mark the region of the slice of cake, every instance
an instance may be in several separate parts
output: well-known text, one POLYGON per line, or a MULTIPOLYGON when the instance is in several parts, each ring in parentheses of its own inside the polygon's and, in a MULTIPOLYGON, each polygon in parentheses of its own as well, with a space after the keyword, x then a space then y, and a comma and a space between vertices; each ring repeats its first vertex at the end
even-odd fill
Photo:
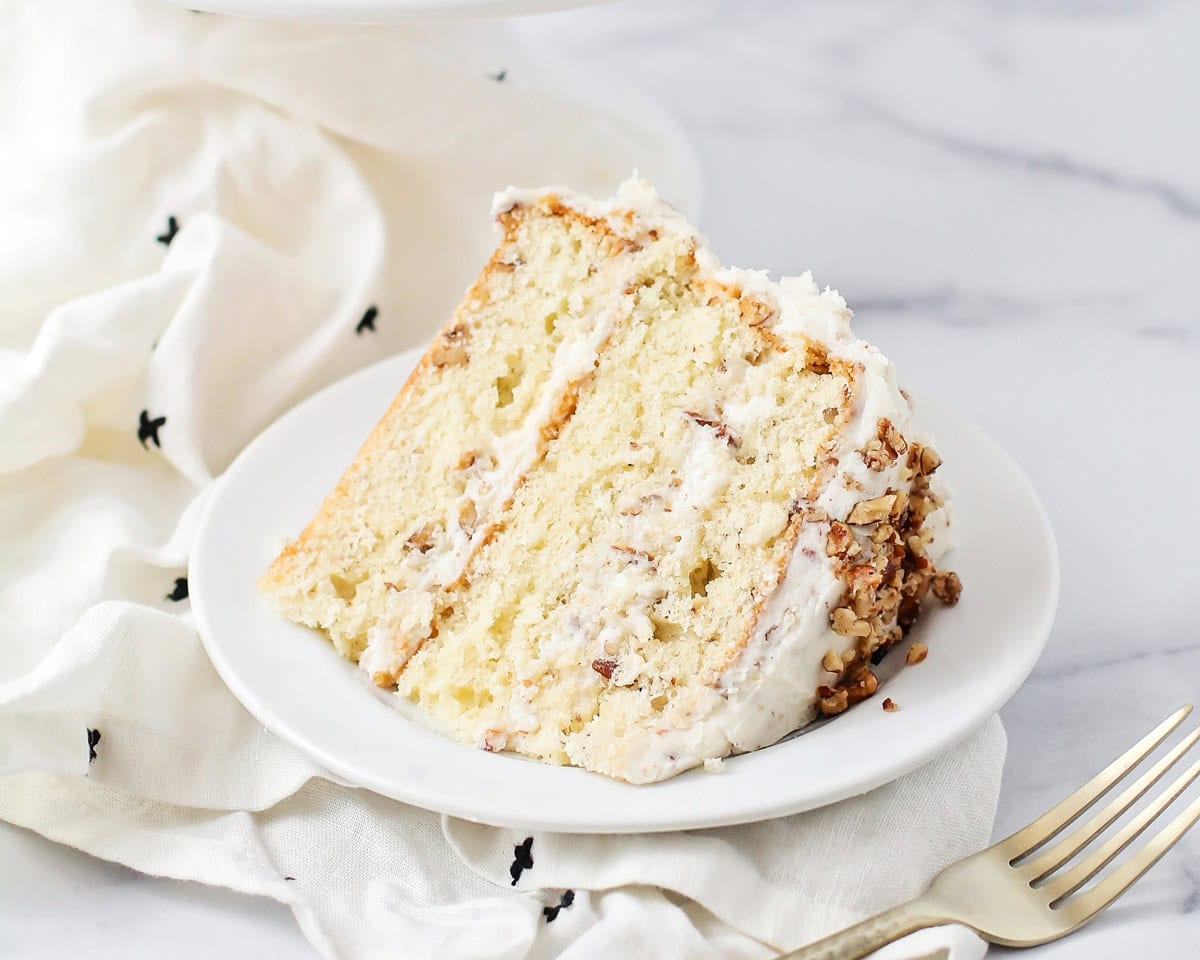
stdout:
POLYGON ((309 526, 271 565, 260 586, 285 617, 325 632, 341 652, 447 732, 491 751, 507 750, 640 783, 659 780, 712 759, 770 744, 822 714, 835 714, 876 692, 872 665, 914 625, 929 594, 951 604, 959 594, 958 578, 933 566, 946 544, 946 515, 931 477, 941 460, 910 432, 911 409, 886 358, 849 332, 850 312, 836 292, 818 290, 808 275, 772 283, 761 273, 722 269, 694 230, 644 183, 634 181, 605 203, 559 191, 507 192, 495 204, 503 238, 494 255, 309 526))

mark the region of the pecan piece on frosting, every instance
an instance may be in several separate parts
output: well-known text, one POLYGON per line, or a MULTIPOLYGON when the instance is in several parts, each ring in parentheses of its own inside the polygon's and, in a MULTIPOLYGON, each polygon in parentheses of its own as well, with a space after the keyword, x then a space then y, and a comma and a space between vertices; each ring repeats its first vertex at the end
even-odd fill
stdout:
POLYGON ((893 493, 888 493, 871 499, 858 502, 853 508, 847 518, 848 523, 856 525, 864 525, 878 522, 889 517, 897 499, 897 495, 893 493))
POLYGON ((849 607, 841 607, 834 610, 831 616, 831 624, 835 632, 843 636, 867 637, 871 632, 870 624, 866 621, 858 618, 854 610, 849 607))
POLYGON ((921 449, 919 464, 921 474, 927 476, 933 474, 941 464, 942 460, 935 450, 931 447, 926 446, 921 449))
MULTIPOLYGON (((828 696, 819 696, 818 705, 821 715, 830 716, 842 713, 846 710, 849 704, 848 694, 844 688, 840 690, 831 690, 828 696)), ((824 687, 820 690, 830 689, 824 687)))

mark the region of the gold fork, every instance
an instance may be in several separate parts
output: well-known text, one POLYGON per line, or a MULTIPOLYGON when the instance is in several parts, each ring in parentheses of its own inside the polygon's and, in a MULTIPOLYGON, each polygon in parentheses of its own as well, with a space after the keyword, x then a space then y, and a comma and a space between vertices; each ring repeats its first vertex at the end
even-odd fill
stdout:
POLYGON ((1152 867, 1200 818, 1200 798, 1192 802, 1146 845, 1088 891, 1072 896, 1123 851, 1200 776, 1199 760, 1109 839, 1068 870, 1059 869, 1125 813, 1200 740, 1200 728, 1190 733, 1112 801, 1077 829, 1042 852, 1049 842, 1096 804, 1098 800, 1146 759, 1191 712, 1190 704, 1175 712, 1102 772, 1055 807, 1003 841, 942 870, 924 895, 790 954, 784 960, 858 960, 877 949, 919 929, 953 923, 964 924, 992 943, 1016 947, 1034 946, 1063 937, 1095 918, 1152 867))

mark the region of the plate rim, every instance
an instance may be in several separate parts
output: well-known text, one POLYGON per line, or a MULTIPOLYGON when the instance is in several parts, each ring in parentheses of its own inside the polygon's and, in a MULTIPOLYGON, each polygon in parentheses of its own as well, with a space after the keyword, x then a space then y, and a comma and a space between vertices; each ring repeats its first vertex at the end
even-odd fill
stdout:
MULTIPOLYGON (((410 785, 400 790, 392 779, 344 762, 321 745, 297 734, 278 712, 263 701, 227 659, 221 644, 216 642, 206 603, 208 570, 204 564, 191 568, 202 547, 231 476, 235 478, 275 430, 304 418, 354 381, 380 375, 395 366, 400 383, 424 351, 420 346, 385 357, 323 387, 279 416, 249 442, 215 481, 197 521, 189 555, 189 590, 197 631, 208 658, 231 693, 267 730, 321 765, 335 779, 414 806, 474 822, 500 827, 549 830, 567 833, 650 833, 709 828, 761 821, 816 809, 867 793, 917 769, 966 740, 1002 708, 1023 685, 1044 651, 1056 616, 1060 595, 1061 573, 1057 541, 1045 507, 1025 473, 994 438, 962 413, 918 390, 907 389, 916 402, 937 407, 940 413, 958 419, 1005 461, 1020 484, 1046 542, 1049 579, 1038 612, 1035 643, 1030 643, 1005 683, 996 685, 971 722, 934 730, 901 759, 878 772, 856 777, 833 789, 815 790, 790 800, 749 804, 729 815, 681 815, 669 822, 615 818, 601 822, 584 822, 569 816, 524 819, 480 813, 479 801, 436 796, 424 787, 410 785)), ((537 764, 548 769, 602 777, 576 768, 537 764)), ((657 785, 620 785, 635 791, 653 790, 657 785)), ((358 667, 342 661, 348 669, 358 672, 358 667)), ((446 737, 447 744, 462 745, 446 737)))

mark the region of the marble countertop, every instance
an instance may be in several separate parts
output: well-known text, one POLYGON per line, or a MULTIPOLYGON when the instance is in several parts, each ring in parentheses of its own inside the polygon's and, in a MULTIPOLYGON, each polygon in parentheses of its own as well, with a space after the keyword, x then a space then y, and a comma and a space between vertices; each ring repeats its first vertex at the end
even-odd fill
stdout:
MULTIPOLYGON (((1176 705, 1200 698, 1200 636, 1194 619, 1200 510, 1191 482, 1200 474, 1200 311, 1200 140, 1195 119, 1200 77, 1194 62, 1200 7, 1183 2, 850 2, 733 4, 679 1, 613 5, 525 20, 517 27, 552 57, 652 94, 674 114, 695 144, 706 179, 705 230, 725 261, 791 273, 810 267, 819 282, 840 288, 856 311, 857 329, 895 359, 905 379, 951 402, 992 432, 1032 478, 1056 527, 1063 563, 1062 603, 1049 646, 1029 681, 1002 713, 1011 740, 996 834, 1007 833, 1075 787, 1176 705)), ((200 886, 147 879, 0 823, 0 956, 86 955, 92 960, 139 955, 313 957, 284 907, 200 886)), ((1049 959, 1200 954, 1200 829, 1088 931, 1032 954, 1049 959)))

